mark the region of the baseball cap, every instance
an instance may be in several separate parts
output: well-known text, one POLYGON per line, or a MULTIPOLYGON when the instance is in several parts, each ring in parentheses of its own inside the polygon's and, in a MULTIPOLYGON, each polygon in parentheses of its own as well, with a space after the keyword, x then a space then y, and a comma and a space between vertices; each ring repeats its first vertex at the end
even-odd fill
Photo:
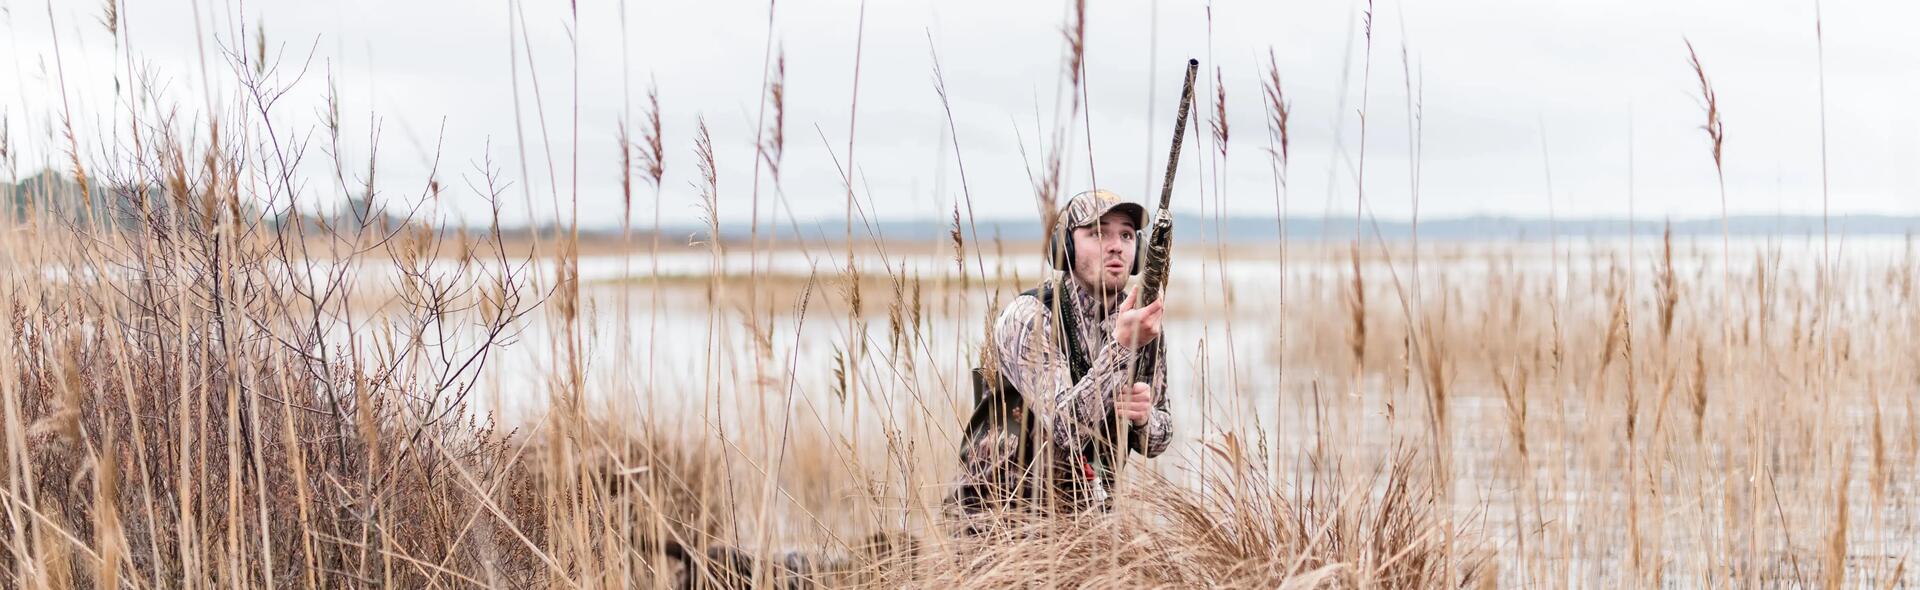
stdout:
POLYGON ((1143 206, 1129 201, 1110 191, 1096 189, 1079 193, 1070 198, 1062 208, 1062 221, 1068 229, 1091 226, 1109 212, 1120 211, 1128 215, 1136 229, 1141 228, 1144 222, 1145 210, 1143 206))

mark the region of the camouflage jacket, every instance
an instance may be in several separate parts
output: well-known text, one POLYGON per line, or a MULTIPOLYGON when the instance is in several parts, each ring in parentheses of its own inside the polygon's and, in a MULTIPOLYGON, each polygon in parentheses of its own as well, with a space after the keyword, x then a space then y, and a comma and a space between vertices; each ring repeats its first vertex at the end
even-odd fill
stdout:
MULTIPOLYGON (((961 448, 961 493, 984 489, 989 498, 962 502, 961 509, 972 514, 998 500, 1024 495, 1041 498, 1050 509, 1075 512, 1106 505, 1110 491, 1089 460, 1088 450, 1112 424, 1115 394, 1124 390, 1139 353, 1113 339, 1114 313, 1124 296, 1101 297, 1069 279, 1064 291, 1076 316, 1080 343, 1087 355, 1085 375, 1075 381, 1071 362, 1056 339, 1055 309, 1032 291, 1017 298, 1001 312, 991 332, 983 373, 1018 391, 1025 410, 1007 408, 1002 419, 982 419, 979 407, 961 448)), ((1130 429, 1129 448, 1150 458, 1158 456, 1169 446, 1172 426, 1165 389, 1167 363, 1160 357, 1153 375, 1154 407, 1145 426, 1130 429)), ((1158 345, 1140 350, 1161 350, 1158 345)))

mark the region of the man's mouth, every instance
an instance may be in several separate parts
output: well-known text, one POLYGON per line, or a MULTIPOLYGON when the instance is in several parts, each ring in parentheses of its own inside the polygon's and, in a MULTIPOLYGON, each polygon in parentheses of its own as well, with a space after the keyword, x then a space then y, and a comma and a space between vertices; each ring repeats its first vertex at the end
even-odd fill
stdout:
POLYGON ((1106 269, 1113 271, 1120 271, 1125 270, 1126 266, 1124 263, 1117 261, 1109 261, 1105 266, 1106 269))

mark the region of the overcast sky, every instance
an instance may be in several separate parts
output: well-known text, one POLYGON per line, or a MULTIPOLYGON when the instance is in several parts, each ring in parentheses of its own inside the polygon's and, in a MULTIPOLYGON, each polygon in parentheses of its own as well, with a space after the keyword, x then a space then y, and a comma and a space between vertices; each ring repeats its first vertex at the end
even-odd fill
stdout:
MULTIPOLYGON (((1100 185, 1146 201, 1158 188, 1185 57, 1200 58, 1208 80, 1197 125, 1211 123, 1215 68, 1223 78, 1231 139, 1225 160, 1216 160, 1211 136, 1187 143, 1176 210, 1272 216, 1277 212, 1261 86, 1271 49, 1293 109, 1287 207, 1293 215, 1352 214, 1366 112, 1364 190, 1374 214, 1403 219, 1413 212, 1406 54, 1421 110, 1418 211, 1423 215, 1626 216, 1631 163, 1635 216, 1717 216, 1721 207, 1699 94, 1683 40, 1692 40, 1715 85, 1725 120, 1727 204, 1735 213, 1819 213, 1821 205, 1821 107, 1814 4, 1809 0, 1383 1, 1374 5, 1371 74, 1367 75, 1362 0, 1223 1, 1207 2, 1098 0, 1087 8, 1087 119, 1064 120, 1066 2, 872 0, 863 8, 858 0, 785 0, 772 7, 771 52, 786 56, 785 151, 778 188, 762 173, 761 216, 842 219, 846 196, 835 161, 856 165, 855 195, 878 218, 945 218, 964 197, 957 164, 962 162, 978 218, 1032 216, 1031 176, 1053 145, 1055 127, 1070 127, 1067 192, 1100 185), (933 80, 933 51, 940 56, 958 132, 957 158, 933 80), (861 52, 855 113, 856 46, 861 52)), ((447 0, 122 0, 122 47, 99 21, 105 4, 91 0, 2 0, 8 59, 0 96, 21 176, 48 164, 66 168, 60 113, 73 112, 83 152, 96 159, 127 142, 125 109, 114 101, 129 88, 127 57, 162 85, 161 100, 187 120, 246 107, 221 48, 252 48, 261 29, 287 83, 312 53, 311 69, 271 111, 275 129, 287 142, 309 139, 302 198, 314 203, 341 201, 318 117, 330 73, 339 87, 348 184, 364 175, 372 126, 379 125, 377 186, 388 199, 420 195, 437 145, 447 213, 472 219, 485 210, 469 186, 486 157, 514 187, 505 214, 512 221, 553 215, 553 198, 576 194, 585 224, 615 225, 621 212, 617 135, 623 118, 639 118, 648 85, 659 88, 667 156, 661 218, 669 225, 697 220, 693 134, 704 116, 718 151, 722 218, 732 222, 752 215, 754 147, 769 40, 769 3, 757 0, 645 1, 579 0, 577 21, 567 1, 447 0)), ((1834 211, 1920 214, 1916 113, 1920 60, 1909 30, 1919 10, 1911 3, 1834 0, 1824 4, 1827 155, 1834 211)), ((652 190, 636 188, 633 222, 652 223, 652 190)))

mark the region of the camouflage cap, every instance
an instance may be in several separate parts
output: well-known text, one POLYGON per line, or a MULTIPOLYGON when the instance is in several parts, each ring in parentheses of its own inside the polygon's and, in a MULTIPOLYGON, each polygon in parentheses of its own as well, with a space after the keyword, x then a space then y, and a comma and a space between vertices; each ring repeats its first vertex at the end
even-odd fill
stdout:
POLYGON ((1061 222, 1069 229, 1091 226, 1109 212, 1118 211, 1128 214, 1136 229, 1141 228, 1144 221, 1145 211, 1143 206, 1129 201, 1110 191, 1096 189, 1076 194, 1061 209, 1061 222))

